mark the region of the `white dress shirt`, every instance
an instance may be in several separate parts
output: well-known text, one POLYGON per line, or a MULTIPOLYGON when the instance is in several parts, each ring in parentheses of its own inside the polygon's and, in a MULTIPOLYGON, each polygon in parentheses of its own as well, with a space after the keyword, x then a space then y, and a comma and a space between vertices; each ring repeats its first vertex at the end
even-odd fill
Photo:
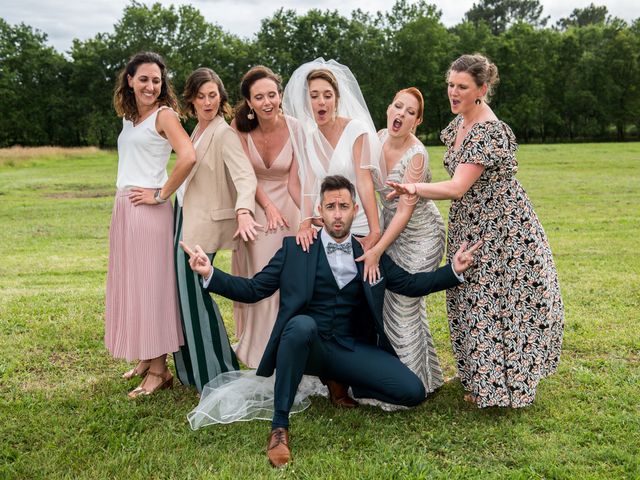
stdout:
MULTIPOLYGON (((320 235, 328 262, 338 286, 341 289, 357 276, 357 269, 353 253, 349 254, 341 250, 336 250, 330 254, 327 251, 327 246, 329 242, 337 243, 323 228, 320 235)), ((350 234, 344 241, 339 243, 352 244, 352 238, 350 234)))

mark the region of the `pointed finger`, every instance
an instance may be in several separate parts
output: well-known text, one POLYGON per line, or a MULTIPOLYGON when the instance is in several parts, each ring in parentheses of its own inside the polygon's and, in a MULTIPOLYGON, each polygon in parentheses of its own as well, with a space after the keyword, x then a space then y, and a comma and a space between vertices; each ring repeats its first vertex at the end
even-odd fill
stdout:
POLYGON ((475 252, 476 251, 482 246, 483 242, 482 240, 479 241, 474 244, 474 245, 469 248, 468 252, 471 253, 475 252))
POLYGON ((184 241, 180 240, 179 243, 179 244, 182 248, 189 256, 189 257, 193 257, 195 254, 186 244, 184 241))

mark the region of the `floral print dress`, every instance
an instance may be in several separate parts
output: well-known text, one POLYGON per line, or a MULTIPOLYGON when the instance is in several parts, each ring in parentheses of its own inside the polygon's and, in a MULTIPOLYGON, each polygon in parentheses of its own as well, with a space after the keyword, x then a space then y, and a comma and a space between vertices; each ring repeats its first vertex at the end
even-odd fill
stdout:
POLYGON ((499 406, 522 407, 533 403, 539 380, 555 372, 559 361, 563 333, 564 313, 554 261, 546 235, 521 184, 515 178, 517 168, 515 135, 503 121, 490 121, 473 125, 458 149, 454 149, 456 133, 463 117, 457 116, 441 133, 441 139, 448 148, 444 158, 444 166, 452 177, 458 164, 471 163, 485 166, 482 175, 459 200, 452 201, 449 217, 447 255, 449 262, 462 242, 474 243, 482 239, 476 266, 465 273, 465 283, 447 291, 447 307, 453 349, 462 386, 474 396, 478 407, 499 406))

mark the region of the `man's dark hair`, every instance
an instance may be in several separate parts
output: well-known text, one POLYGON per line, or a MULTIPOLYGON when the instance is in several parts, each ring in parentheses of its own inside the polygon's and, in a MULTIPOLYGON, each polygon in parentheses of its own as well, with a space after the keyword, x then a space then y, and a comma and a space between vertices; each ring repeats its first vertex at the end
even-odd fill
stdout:
POLYGON ((327 191, 333 191, 342 189, 346 189, 350 192, 352 200, 355 204, 356 190, 354 186, 346 177, 339 175, 334 175, 325 177, 321 184, 320 193, 320 200, 322 201, 324 198, 324 193, 327 191))

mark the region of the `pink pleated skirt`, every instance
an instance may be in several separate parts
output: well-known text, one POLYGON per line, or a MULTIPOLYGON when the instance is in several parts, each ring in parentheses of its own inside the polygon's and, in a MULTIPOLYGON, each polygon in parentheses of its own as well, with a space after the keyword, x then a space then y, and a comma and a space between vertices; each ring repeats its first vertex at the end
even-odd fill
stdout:
POLYGON ((178 307, 175 268, 173 258, 173 221, 171 204, 133 206, 128 197, 129 190, 117 191, 112 216, 109 238, 109 258, 106 290, 105 345, 113 356, 129 361, 150 359, 176 351, 184 343, 178 307))

